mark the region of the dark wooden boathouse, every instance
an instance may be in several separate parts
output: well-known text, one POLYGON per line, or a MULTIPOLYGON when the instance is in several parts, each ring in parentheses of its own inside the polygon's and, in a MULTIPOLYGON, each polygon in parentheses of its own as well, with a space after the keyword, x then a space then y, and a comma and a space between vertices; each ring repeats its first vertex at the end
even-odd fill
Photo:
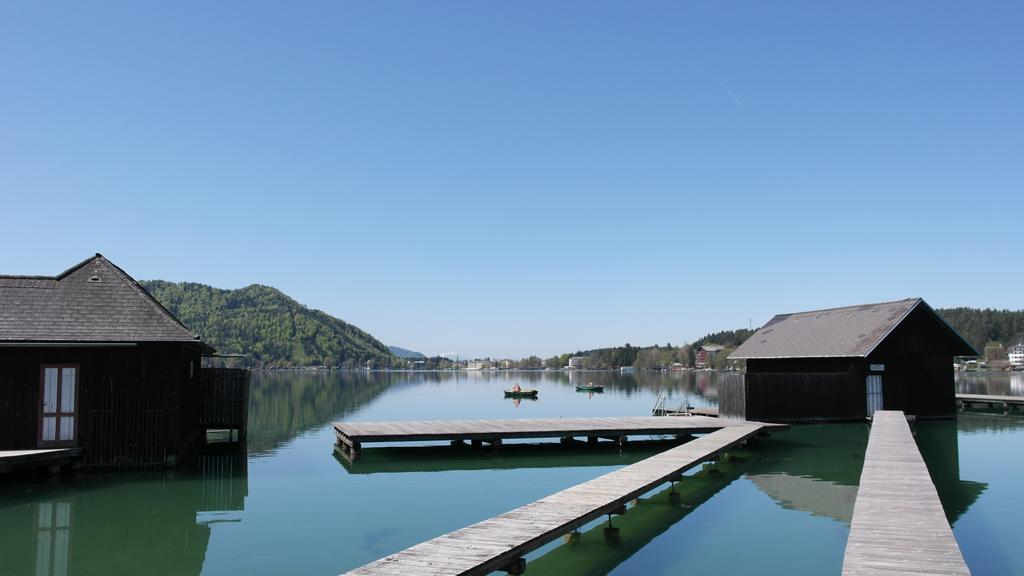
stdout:
POLYGON ((773 318, 731 354, 729 360, 744 360, 747 366, 743 374, 724 378, 719 387, 720 414, 725 417, 786 423, 861 420, 872 415, 875 410, 900 410, 920 418, 956 418, 953 356, 977 356, 977 351, 967 342, 921 298, 890 302, 778 315, 773 318))
POLYGON ((243 370, 202 369, 202 357, 214 352, 126 273, 99 253, 57 276, 0 276, 0 451, 80 446, 86 467, 131 467, 175 464, 204 437, 206 428, 223 426, 226 415, 232 415, 235 426, 244 430, 249 374, 243 370))

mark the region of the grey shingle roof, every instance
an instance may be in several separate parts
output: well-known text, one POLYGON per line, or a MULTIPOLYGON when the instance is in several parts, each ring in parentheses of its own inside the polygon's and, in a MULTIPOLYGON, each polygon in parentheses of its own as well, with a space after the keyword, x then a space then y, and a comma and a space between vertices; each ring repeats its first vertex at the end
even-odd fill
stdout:
POLYGON ((210 349, 126 273, 101 255, 97 254, 56 277, 24 276, 0 276, 0 342, 193 342, 210 349))
POLYGON ((915 298, 890 302, 778 315, 774 317, 732 353, 728 358, 735 359, 827 357, 865 357, 913 310, 920 305, 928 306, 921 298, 915 298))

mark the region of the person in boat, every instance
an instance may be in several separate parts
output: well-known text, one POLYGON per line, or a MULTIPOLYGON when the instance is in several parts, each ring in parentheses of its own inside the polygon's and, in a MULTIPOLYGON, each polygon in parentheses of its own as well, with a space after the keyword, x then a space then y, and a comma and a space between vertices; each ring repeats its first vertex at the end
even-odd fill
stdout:
POLYGON ((591 388, 595 387, 594 386, 592 381, 589 381, 587 385, 587 387, 591 388))
POLYGON ((521 392, 522 389, 518 383, 517 383, 513 385, 512 390, 514 392, 521 392))

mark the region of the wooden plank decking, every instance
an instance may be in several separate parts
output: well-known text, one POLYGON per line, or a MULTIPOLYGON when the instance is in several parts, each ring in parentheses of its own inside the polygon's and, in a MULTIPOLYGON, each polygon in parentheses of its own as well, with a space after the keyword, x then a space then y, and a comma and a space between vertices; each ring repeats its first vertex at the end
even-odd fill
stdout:
POLYGON ((876 411, 873 417, 870 434, 842 570, 844 576, 900 574, 931 575, 970 575, 926 467, 902 411, 876 411))
POLYGON ((59 448, 57 449, 17 450, 9 451, 0 451, 0 472, 5 472, 16 466, 30 466, 34 465, 63 464, 80 455, 82 448, 59 448))
POLYGON ((1013 406, 1024 406, 1024 396, 985 395, 979 394, 956 394, 956 399, 959 405, 964 406, 975 404, 1002 405, 1008 409, 1013 406))
MULTIPOLYGON (((343 422, 334 424, 338 444, 358 450, 361 444, 371 442, 454 441, 481 441, 498 443, 503 439, 586 437, 591 438, 623 438, 630 435, 661 435, 709 433, 727 427, 749 427, 752 423, 703 416, 667 417, 640 417, 520 419, 443 421, 343 422)), ((762 428, 786 427, 772 424, 761 424, 762 428)))
MULTIPOLYGON (((478 575, 504 569, 519 573, 525 554, 603 515, 622 512, 626 503, 666 482, 679 479, 683 472, 703 462, 717 458, 720 453, 757 435, 767 428, 783 429, 787 427, 746 422, 726 424, 711 418, 718 426, 716 431, 646 459, 500 515, 412 547, 359 568, 349 573, 355 575, 478 575)), ((586 430, 579 420, 593 420, 593 430, 637 433, 645 427, 626 427, 622 421, 639 421, 647 418, 627 419, 578 419, 558 432, 586 430)), ((669 418, 660 417, 657 430, 686 421, 691 417, 669 418)), ((708 426, 695 418, 690 430, 708 426)), ((495 432, 494 423, 488 425, 488 433, 495 432)), ((536 431, 542 428, 534 424, 528 430, 536 431)), ((688 430, 680 424, 675 430, 688 430)))

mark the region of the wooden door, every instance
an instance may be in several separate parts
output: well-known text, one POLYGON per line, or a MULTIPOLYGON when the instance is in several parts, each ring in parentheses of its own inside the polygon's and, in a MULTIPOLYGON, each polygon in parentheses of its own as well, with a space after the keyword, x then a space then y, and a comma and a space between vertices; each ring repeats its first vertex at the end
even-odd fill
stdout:
POLYGON ((867 416, 872 417, 875 411, 884 409, 883 399, 882 374, 872 374, 867 376, 866 382, 867 404, 867 416))
POLYGON ((41 369, 40 384, 40 408, 38 446, 43 447, 75 446, 77 443, 78 365, 42 365, 41 369))

